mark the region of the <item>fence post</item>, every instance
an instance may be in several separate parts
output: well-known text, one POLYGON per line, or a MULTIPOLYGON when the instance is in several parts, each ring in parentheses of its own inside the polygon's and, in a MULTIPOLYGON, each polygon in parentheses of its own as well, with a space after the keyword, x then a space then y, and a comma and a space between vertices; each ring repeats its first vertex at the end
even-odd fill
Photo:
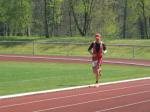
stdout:
POLYGON ((67 54, 65 55, 69 56, 70 51, 69 47, 69 43, 67 43, 66 46, 66 52, 67 54))
POLYGON ((132 57, 134 60, 135 56, 135 47, 133 45, 132 50, 132 57))
POLYGON ((33 39, 32 46, 32 54, 34 57, 35 53, 35 41, 33 39))

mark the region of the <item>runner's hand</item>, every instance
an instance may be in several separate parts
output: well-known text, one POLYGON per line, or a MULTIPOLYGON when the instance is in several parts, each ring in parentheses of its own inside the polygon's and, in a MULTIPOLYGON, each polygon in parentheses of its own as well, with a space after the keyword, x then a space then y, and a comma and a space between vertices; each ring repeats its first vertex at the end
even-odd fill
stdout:
POLYGON ((104 54, 108 53, 107 52, 107 50, 103 51, 104 54))

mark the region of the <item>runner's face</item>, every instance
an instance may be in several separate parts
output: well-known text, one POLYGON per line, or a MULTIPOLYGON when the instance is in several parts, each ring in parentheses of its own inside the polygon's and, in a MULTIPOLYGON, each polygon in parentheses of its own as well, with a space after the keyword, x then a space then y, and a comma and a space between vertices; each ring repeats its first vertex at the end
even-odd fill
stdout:
POLYGON ((101 40, 101 38, 97 39, 96 38, 96 42, 100 42, 101 40))

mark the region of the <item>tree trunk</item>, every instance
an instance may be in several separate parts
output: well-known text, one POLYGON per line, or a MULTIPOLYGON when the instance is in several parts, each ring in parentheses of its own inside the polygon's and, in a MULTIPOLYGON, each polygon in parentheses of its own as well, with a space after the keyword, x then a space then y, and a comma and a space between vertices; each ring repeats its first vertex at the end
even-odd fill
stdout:
POLYGON ((78 30, 81 35, 81 36, 85 36, 84 32, 82 30, 79 25, 76 14, 75 15, 74 7, 72 3, 72 1, 70 1, 70 5, 72 13, 73 13, 73 17, 76 24, 78 30))
POLYGON ((55 34, 55 0, 53 0, 53 10, 52 11, 53 19, 52 22, 53 20, 52 25, 52 36, 56 35, 55 34))
POLYGON ((147 20, 145 12, 145 5, 143 1, 141 1, 142 5, 142 12, 144 13, 142 13, 144 20, 144 26, 146 38, 148 39, 149 37, 148 29, 147 24, 147 20))
POLYGON ((149 22, 148 26, 149 25, 148 27, 149 37, 150 40, 150 16, 148 22, 149 22))
POLYGON ((71 13, 71 9, 69 9, 69 32, 71 33, 69 33, 72 38, 72 24, 71 13))
POLYGON ((127 0, 125 0, 125 1, 124 5, 125 3, 124 12, 123 25, 123 39, 127 38, 126 37, 126 34, 127 30, 126 32, 127 28, 127 0))
POLYGON ((49 38, 49 29, 48 24, 47 11, 47 0, 44 0, 44 19, 45 25, 44 23, 45 27, 45 37, 48 38, 49 38))
POLYGON ((29 25, 27 28, 27 33, 26 31, 28 37, 29 36, 31 35, 31 29, 29 25))
POLYGON ((139 27, 141 39, 144 39, 145 34, 144 33, 144 27, 143 22, 141 18, 139 18, 139 27))
MULTIPOLYGON (((92 14, 94 5, 92 4, 94 4, 94 0, 85 0, 87 1, 83 0, 82 1, 82 2, 84 6, 84 13, 83 11, 84 16, 83 19, 84 17, 83 22, 84 20, 83 24, 79 24, 79 19, 77 19, 77 16, 75 12, 74 8, 73 4, 74 5, 72 2, 72 0, 70 0, 70 4, 71 10, 72 11, 74 20, 78 30, 81 36, 86 36, 87 33, 90 27, 91 22, 92 18, 91 20, 92 16, 91 18, 92 14)), ((81 21, 80 23, 82 23, 81 21)))
POLYGON ((5 33, 3 32, 5 32, 5 28, 4 23, 0 22, 0 36, 4 36, 5 33))
POLYGON ((85 9, 84 16, 84 29, 83 30, 85 34, 85 36, 90 28, 91 23, 92 19, 92 13, 94 6, 94 0, 89 0, 88 3, 88 6, 86 6, 86 2, 88 1, 86 1, 83 0, 84 5, 85 9))

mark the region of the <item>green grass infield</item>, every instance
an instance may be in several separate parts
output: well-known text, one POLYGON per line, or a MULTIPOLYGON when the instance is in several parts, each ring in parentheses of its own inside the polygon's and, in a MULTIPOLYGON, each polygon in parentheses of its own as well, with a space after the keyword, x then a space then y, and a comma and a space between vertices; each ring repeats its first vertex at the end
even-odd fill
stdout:
MULTIPOLYGON (((0 62, 1 73, 0 74, 0 96, 11 94, 15 94, 20 93, 37 91, 54 89, 59 88, 70 87, 82 85, 91 84, 95 83, 95 78, 93 74, 92 75, 91 65, 89 64, 72 64, 52 63, 39 63, 19 62, 0 62)), ((112 65, 104 65, 102 66, 103 70, 102 73, 101 82, 106 82, 124 80, 129 79, 146 77, 150 77, 150 69, 147 67, 128 66, 112 65)))

